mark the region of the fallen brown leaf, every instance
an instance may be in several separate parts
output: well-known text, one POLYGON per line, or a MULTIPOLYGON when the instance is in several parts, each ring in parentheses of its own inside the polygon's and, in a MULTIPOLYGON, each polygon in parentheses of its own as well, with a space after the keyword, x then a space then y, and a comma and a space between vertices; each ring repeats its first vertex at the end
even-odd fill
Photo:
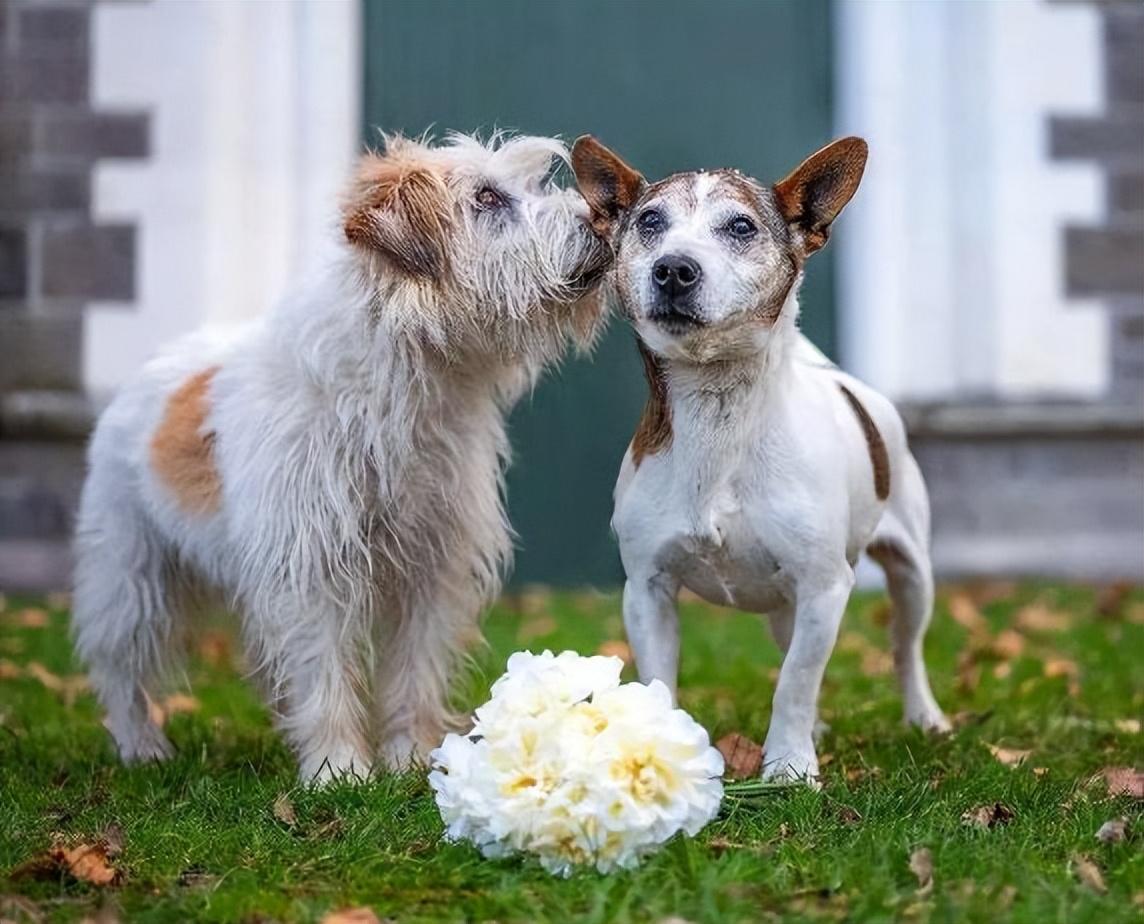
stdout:
POLYGON ((633 663, 633 655, 628 643, 622 640, 609 640, 602 642, 596 653, 603 656, 615 657, 619 657, 625 665, 629 665, 633 663))
POLYGON ((985 829, 991 829, 997 826, 1009 824, 1017 816, 1012 809, 1000 802, 996 802, 990 805, 982 805, 966 811, 961 817, 962 823, 968 826, 979 827, 985 829))
POLYGON ((996 663, 992 670, 992 674, 995 679, 1007 679, 1012 673, 1012 664, 1008 661, 1004 661, 996 663))
POLYGON ((842 804, 838 806, 836 816, 841 823, 846 825, 857 824, 862 821, 862 816, 856 809, 851 806, 842 804))
POLYGON ((64 680, 49 670, 42 664, 38 662, 30 662, 26 668, 26 675, 36 680, 47 689, 54 692, 61 692, 64 687, 64 680))
POLYGON ((1105 767, 1101 772, 1108 785, 1109 794, 1113 796, 1128 795, 1140 799, 1144 799, 1144 773, 1131 767, 1105 767))
POLYGON ((960 625, 974 635, 989 633, 989 627, 987 621, 969 595, 962 593, 955 593, 950 597, 948 605, 952 618, 960 625))
POLYGON ((719 739, 716 746, 724 758, 725 766, 725 774, 733 779, 744 779, 753 777, 761 772, 763 753, 761 745, 749 738, 738 733, 731 733, 719 739))
POLYGON ((286 793, 280 793, 275 799, 272 808, 273 816, 288 827, 294 827, 297 823, 296 813, 293 805, 286 793))
POLYGON ((957 687, 959 692, 968 694, 974 692, 980 684, 981 674, 981 668, 970 651, 963 651, 959 656, 957 666, 957 687))
POLYGON ((864 676, 870 677, 887 675, 893 672, 893 657, 887 652, 872 646, 863 653, 861 658, 860 669, 864 676))
POLYGON ((1061 658, 1052 658, 1045 661, 1043 669, 1045 676, 1049 678, 1058 677, 1067 677, 1073 679, 1079 677, 1079 667, 1076 662, 1069 659, 1061 658))
POLYGON ((75 879, 99 886, 113 885, 119 880, 119 872, 109 864, 106 847, 102 844, 81 844, 70 848, 60 845, 55 845, 43 854, 28 861, 11 871, 10 876, 14 879, 25 879, 46 880, 56 879, 63 873, 75 879))
POLYGON ((1047 767, 1042 766, 1038 766, 1033 768, 1032 773, 1033 771, 1034 776, 1039 778, 1047 775, 1049 771, 1047 767))
POLYGON ((321 919, 321 924, 381 924, 380 918, 368 907, 349 908, 331 912, 321 919))
POLYGON ((1114 721, 1114 727, 1119 731, 1126 734, 1139 734, 1141 731, 1141 723, 1139 719, 1119 719, 1114 721))
POLYGON ((519 643, 526 643, 534 639, 548 635, 556 631, 558 627, 556 620, 551 615, 541 615, 530 618, 522 623, 517 632, 517 639, 519 643))
POLYGON ((1096 600, 1096 609, 1099 616, 1107 618, 1116 618, 1121 614, 1133 588, 1131 582, 1118 582, 1102 588, 1098 593, 1096 600))
POLYGON ((13 662, 6 659, 0 659, 0 680, 7 680, 19 678, 23 676, 23 671, 21 667, 13 662))
POLYGON ((160 702, 148 699, 148 714, 151 722, 162 728, 172 716, 181 713, 186 714, 198 711, 201 707, 201 703, 194 697, 186 694, 178 693, 170 695, 160 702))
POLYGON ((48 612, 42 608, 32 607, 19 610, 13 615, 12 620, 17 626, 28 628, 44 628, 48 626, 50 622, 50 617, 48 612))
POLYGON ((1004 660, 1011 660, 1020 656, 1025 647, 1026 641, 1023 635, 1012 629, 1005 629, 994 638, 990 647, 995 656, 1004 660))
POLYGON ((933 888, 933 874, 934 870, 932 854, 929 849, 923 847, 914 851, 909 858, 909 869, 917 878, 919 887, 917 891, 917 895, 929 895, 933 888))
POLYGON ((1015 617, 1014 623, 1017 628, 1023 631, 1034 632, 1058 632, 1066 630, 1071 626, 1072 622, 1071 616, 1066 612, 1055 610, 1040 602, 1035 602, 1020 609, 1015 617))
POLYGON ((1015 767, 1023 763, 1031 754, 1033 750, 1006 748, 997 746, 990 744, 986 745, 994 757, 1001 763, 1007 766, 1015 767))
POLYGON ((1075 854, 1072 858, 1072 863, 1078 879, 1085 885, 1094 891, 1103 894, 1108 891, 1100 868, 1089 858, 1083 855, 1075 854))
POLYGON ((1120 818, 1107 821, 1099 828, 1095 836, 1095 838, 1103 843, 1118 843, 1124 841, 1126 837, 1127 827, 1127 819, 1122 817, 1120 818))

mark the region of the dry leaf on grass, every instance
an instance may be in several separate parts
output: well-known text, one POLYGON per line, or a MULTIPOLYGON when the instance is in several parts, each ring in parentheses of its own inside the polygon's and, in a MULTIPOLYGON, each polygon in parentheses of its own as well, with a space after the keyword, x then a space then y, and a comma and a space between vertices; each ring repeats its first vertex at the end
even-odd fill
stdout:
POLYGON ((517 632, 517 641, 522 644, 550 634, 556 631, 558 627, 556 620, 551 615, 541 615, 529 619, 522 623, 517 632))
POLYGON ((1119 719, 1114 721, 1114 726, 1117 731, 1127 734, 1139 734, 1141 731, 1141 723, 1139 719, 1119 719))
POLYGON ((160 702, 149 700, 148 705, 148 711, 150 719, 155 725, 162 727, 174 715, 182 713, 187 714, 198 711, 201 707, 201 703, 194 697, 187 694, 177 693, 169 696, 160 702))
POLYGON ((10 620, 16 625, 25 628, 44 628, 48 626, 50 622, 50 617, 48 612, 42 608, 32 607, 28 607, 20 610, 14 613, 10 620))
POLYGON ((1004 765, 1013 767, 1018 766, 1024 762, 1032 753, 1032 749, 1019 749, 999 747, 991 744, 987 744, 988 749, 997 760, 1004 765))
POLYGON ((1089 858, 1083 855, 1077 854, 1072 857, 1072 864, 1078 879, 1085 885, 1094 891, 1103 894, 1108 891, 1100 868, 1089 858))
POLYGON ((1127 831, 1127 819, 1123 817, 1107 821, 1100 827, 1095 835, 1096 839, 1106 844, 1119 843, 1125 840, 1127 831))
POLYGON ((275 799, 272 807, 272 811, 275 818, 284 824, 289 827, 294 827, 297 823, 296 813, 293 805, 286 793, 280 793, 275 799))
POLYGON ((1140 771, 1130 767, 1106 767, 1101 772, 1108 785, 1109 794, 1113 796, 1128 795, 1140 799, 1144 799, 1144 771, 1140 771))
POLYGON ((24 879, 47 880, 56 879, 62 874, 66 874, 77 880, 100 886, 114 885, 119 880, 119 871, 110 865, 106 847, 102 844, 81 844, 71 848, 56 845, 43 854, 17 867, 10 874, 13 879, 24 879))
POLYGON ((381 924, 381 921, 373 911, 367 907, 348 908, 332 912, 323 917, 321 924, 381 924))
POLYGON ((0 680, 7 680, 19 678, 23 676, 23 670, 19 665, 6 659, 0 659, 0 680))
POLYGON ((1023 631, 1034 632, 1060 632, 1068 629, 1072 623, 1071 616, 1066 612, 1053 609, 1041 602, 1035 602, 1020 609, 1015 617, 1014 623, 1017 628, 1023 631))
POLYGON ((81 693, 86 692, 89 686, 86 676, 81 674, 60 677, 49 670, 42 664, 38 662, 30 662, 24 670, 24 675, 37 681, 48 690, 61 696, 67 706, 73 705, 76 699, 81 693))
POLYGON ((607 640, 600 645, 597 651, 598 655, 613 657, 619 657, 625 665, 629 665, 633 663, 633 655, 628 643, 622 640, 607 640))
POLYGON ((1076 662, 1070 659, 1060 658, 1052 658, 1044 661, 1044 675, 1049 678, 1058 677, 1067 677, 1071 679, 1076 679, 1079 675, 1079 667, 1076 662))
POLYGON ((735 779, 744 779, 756 776, 761 771, 763 754, 761 745, 749 738, 738 733, 731 733, 722 737, 715 745, 723 756, 725 764, 725 775, 735 779))
POLYGON ((988 634, 989 628, 987 621, 971 598, 966 593, 955 593, 950 598, 948 604, 951 616, 959 624, 973 635, 988 634))
POLYGON ((1012 629, 1005 629, 994 638, 991 644, 991 650, 995 656, 1003 660, 1011 660, 1020 656, 1025 647, 1026 641, 1023 635, 1012 629))
POLYGON ((917 895, 927 895, 933 890, 933 875, 934 871, 932 853, 928 848, 919 848, 912 853, 909 859, 909 868, 918 880, 919 887, 917 891, 917 895))
POLYGON ((1097 594, 1096 603, 1097 614, 1106 618, 1116 618, 1121 615, 1133 588, 1131 582, 1118 582, 1101 589, 1097 594))
POLYGON ((963 813, 961 819, 964 825, 986 829, 991 829, 995 827, 1011 823, 1016 816, 1014 810, 1002 803, 996 802, 992 804, 978 806, 963 813))

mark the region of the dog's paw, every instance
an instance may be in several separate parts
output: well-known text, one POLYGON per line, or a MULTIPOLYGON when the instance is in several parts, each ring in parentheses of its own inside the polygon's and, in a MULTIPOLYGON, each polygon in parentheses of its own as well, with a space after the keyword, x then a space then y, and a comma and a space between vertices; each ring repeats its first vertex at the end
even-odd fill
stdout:
POLYGON ((938 735, 945 735, 951 733, 953 729, 952 724, 938 707, 917 710, 906 715, 906 724, 916 727, 929 734, 938 735))
POLYGON ((165 761, 174 756, 175 750, 170 741, 160 729, 154 726, 149 726, 144 730, 137 732, 118 742, 120 757, 124 764, 130 765, 165 761))
POLYGON ((779 783, 784 782, 805 784, 816 790, 821 788, 817 758, 813 752, 787 751, 772 759, 769 749, 764 755, 764 763, 761 776, 764 781, 779 783))
POLYGON ((332 749, 329 753, 307 755, 300 762, 300 776, 303 781, 318 786, 322 786, 341 781, 350 782, 362 782, 368 778, 372 769, 370 761, 355 748, 347 746, 332 749))
POLYGON ((381 758, 384 765, 389 769, 396 772, 404 772, 424 767, 427 762, 427 749, 421 746, 410 735, 400 734, 389 738, 381 748, 381 758))

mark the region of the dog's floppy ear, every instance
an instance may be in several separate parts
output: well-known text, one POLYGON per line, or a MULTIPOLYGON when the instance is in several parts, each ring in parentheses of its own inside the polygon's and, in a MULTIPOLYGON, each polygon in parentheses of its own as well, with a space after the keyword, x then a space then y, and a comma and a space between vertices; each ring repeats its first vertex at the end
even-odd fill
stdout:
POLYGON ((452 222, 452 212, 448 190, 443 179, 437 171, 408 159, 368 154, 360 163, 344 212, 344 234, 351 243, 378 252, 399 269, 411 276, 428 279, 439 279, 446 273, 448 261, 448 243, 452 222))
POLYGON ((643 176, 624 162, 621 158, 590 135, 583 135, 572 146, 571 161, 579 190, 591 209, 593 222, 612 223, 636 203, 645 184, 643 176))
POLYGON ((855 193, 863 174, 868 152, 867 142, 857 137, 848 137, 830 143, 809 157, 786 178, 774 186, 774 193, 781 213, 792 229, 800 232, 806 256, 821 248, 827 241, 831 224, 855 193))

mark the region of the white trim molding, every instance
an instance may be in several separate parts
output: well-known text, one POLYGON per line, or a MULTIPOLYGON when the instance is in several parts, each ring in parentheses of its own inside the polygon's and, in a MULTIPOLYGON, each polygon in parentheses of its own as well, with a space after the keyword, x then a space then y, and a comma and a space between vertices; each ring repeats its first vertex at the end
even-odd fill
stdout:
POLYGON ((1086 6, 1016 0, 1009 2, 879 2, 875 0, 835 0, 837 133, 866 136, 872 148, 866 178, 834 238, 839 254, 839 322, 842 359, 847 368, 896 399, 957 400, 976 394, 1015 399, 1051 397, 1096 398, 1106 390, 1109 374, 1108 320, 1097 302, 1069 299, 1064 295, 1063 225, 1091 222, 1104 207, 1100 175, 1092 165, 1050 161, 1047 118, 1052 114, 1097 112, 1101 105, 1101 49, 1099 13, 1086 6))
POLYGON ((151 158, 139 163, 102 163, 98 168, 93 192, 96 220, 131 217, 138 225, 136 299, 132 305, 94 304, 86 313, 84 368, 86 387, 97 394, 115 388, 163 342, 204 323, 242 321, 266 309, 318 258, 328 240, 342 185, 359 144, 362 88, 360 3, 356 0, 260 0, 256 2, 188 2, 160 0, 146 4, 97 4, 93 13, 93 95, 98 105, 151 111, 151 158))

